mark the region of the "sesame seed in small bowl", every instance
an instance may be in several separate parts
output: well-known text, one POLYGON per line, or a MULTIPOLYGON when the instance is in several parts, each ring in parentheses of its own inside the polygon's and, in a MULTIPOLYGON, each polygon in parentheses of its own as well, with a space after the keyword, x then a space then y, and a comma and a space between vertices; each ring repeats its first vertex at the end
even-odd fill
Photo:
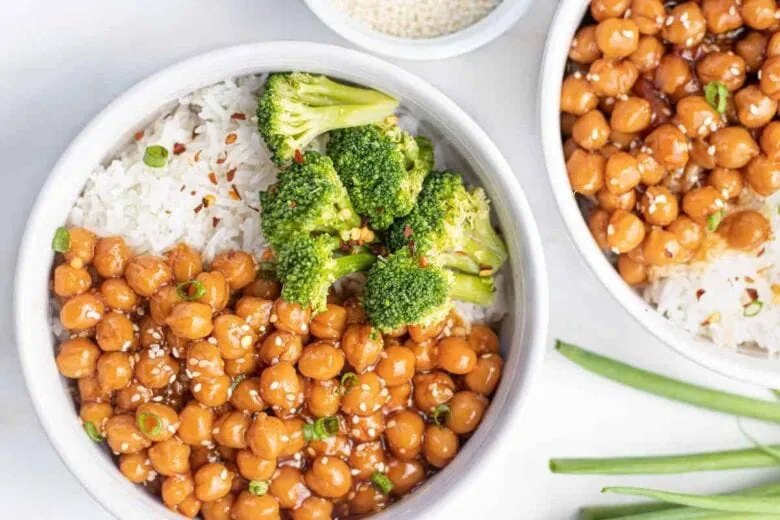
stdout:
POLYGON ((531 0, 304 0, 310 9, 332 30, 351 42, 377 54, 411 60, 427 60, 447 58, 467 53, 495 39, 511 27, 529 7, 531 0))

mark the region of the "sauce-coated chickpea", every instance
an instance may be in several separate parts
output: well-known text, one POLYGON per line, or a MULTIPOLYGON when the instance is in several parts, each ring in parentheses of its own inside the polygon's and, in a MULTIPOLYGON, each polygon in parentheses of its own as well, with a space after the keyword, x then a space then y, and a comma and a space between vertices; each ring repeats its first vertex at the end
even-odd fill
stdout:
POLYGON ((322 497, 331 498, 338 498, 347 494, 352 484, 352 479, 349 466, 339 458, 325 456, 315 458, 311 466, 305 475, 305 481, 309 488, 322 497))
POLYGON ((230 295, 230 287, 224 274, 219 271, 214 271, 210 272, 203 272, 197 275, 196 280, 205 288, 205 293, 197 301, 201 303, 209 306, 216 312, 223 310, 227 305, 230 295))
POLYGON ((677 169, 685 166, 688 161, 689 156, 687 139, 683 133, 673 125, 669 124, 664 124, 655 129, 645 140, 646 145, 652 150, 652 154, 655 160, 663 166, 669 169, 677 169))
MULTIPOLYGON (((632 286, 638 286, 644 283, 648 278, 647 267, 643 264, 632 259, 626 254, 622 254, 618 256, 617 265, 618 272, 625 282, 632 286)), ((472 388, 469 389, 476 391, 472 388)))
POLYGON ((665 22, 662 30, 662 34, 665 40, 682 48, 691 48, 699 44, 705 38, 707 27, 706 21, 698 4, 692 1, 679 4, 670 10, 669 15, 673 23, 665 22))
POLYGON ((394 496, 402 496, 408 493, 424 479, 425 475, 425 469, 419 461, 415 460, 409 460, 391 459, 387 464, 387 476, 393 484, 393 488, 391 492, 394 496))
POLYGON ((441 339, 437 347, 437 355, 436 362, 438 367, 450 373, 460 375, 467 374, 473 370, 477 360, 476 354, 469 346, 467 340, 454 336, 441 339))
POLYGON ((205 502, 217 500, 227 495, 230 491, 233 479, 235 476, 224 464, 218 463, 208 463, 201 467, 196 471, 194 476, 195 496, 200 500, 205 502))
POLYGON ((210 306, 197 302, 183 302, 174 306, 165 322, 171 329, 174 334, 182 338, 193 340, 204 338, 210 334, 214 328, 212 320, 212 311, 210 306))
POLYGON ((287 466, 279 468, 274 477, 271 481, 269 491, 277 500, 281 508, 286 509, 293 509, 297 507, 307 498, 311 495, 304 481, 303 474, 298 469, 287 466))
POLYGON ((231 511, 231 520, 279 520, 280 516, 279 509, 279 503, 274 497, 269 494, 258 496, 253 494, 248 491, 242 491, 234 502, 231 511))
POLYGON ((605 173, 605 186, 607 190, 616 195, 620 195, 633 189, 639 184, 641 176, 637 160, 630 154, 623 152, 618 152, 610 157, 606 162, 605 173))
MULTIPOLYGON (((336 456, 344 458, 349 456, 351 452, 351 445, 350 438, 344 435, 332 435, 324 439, 310 441, 307 448, 308 455, 312 457, 324 455, 331 456, 336 456)), ((351 418, 345 418, 346 422, 349 423, 351 418)), ((355 438, 350 435, 353 439, 355 438)))
POLYGON ((665 186, 658 185, 648 187, 644 194, 640 199, 640 209, 646 222, 650 224, 664 226, 669 224, 678 216, 679 210, 679 204, 676 196, 665 186))
POLYGON ((305 422, 303 419, 297 416, 287 418, 283 419, 288 438, 284 449, 281 454, 281 457, 292 457, 296 453, 304 449, 306 445, 306 441, 303 429, 305 422))
POLYGON ((357 484, 354 492, 349 495, 349 510, 352 515, 369 515, 380 511, 385 508, 388 502, 388 497, 384 494, 377 487, 370 483, 366 482, 362 482, 357 484))
POLYGON ((250 296, 244 296, 237 301, 235 307, 235 314, 241 318, 257 332, 261 333, 265 332, 269 324, 270 317, 273 304, 271 300, 250 296))
POLYGON ((379 358, 381 358, 376 367, 376 374, 383 379, 388 387, 397 386, 409 382, 414 375, 415 371, 415 356, 413 351, 406 347, 394 345, 386 348, 379 358))
POLYGON ((597 94, 603 97, 616 97, 628 94, 638 78, 638 71, 636 66, 629 60, 612 60, 601 58, 592 63, 589 70, 589 78, 597 94))
POLYGON ((617 195, 603 188, 596 194, 596 199, 600 207, 610 212, 617 209, 632 210, 636 205, 636 190, 630 190, 622 194, 617 195))
POLYGON ((441 321, 423 326, 424 325, 412 325, 408 327, 408 332, 412 340, 418 343, 421 343, 427 340, 437 338, 441 333, 446 325, 446 319, 441 321))
POLYGON ((378 409, 377 411, 369 415, 360 416, 356 415, 349 416, 347 423, 349 428, 348 432, 350 438, 357 442, 367 442, 379 439, 385 431, 387 426, 385 422, 385 417, 382 409, 378 409))
POLYGON ((335 379, 326 381, 310 380, 306 385, 306 404, 309 412, 316 417, 325 417, 335 415, 341 407, 341 396, 338 391, 339 384, 335 379))
POLYGON ((122 276, 132 255, 129 248, 121 237, 106 237, 100 239, 95 246, 95 252, 93 264, 98 273, 105 278, 116 278, 122 276))
POLYGON ((215 257, 211 263, 211 269, 220 271, 224 274, 232 291, 239 290, 245 287, 255 279, 256 274, 254 261, 250 254, 240 251, 229 251, 220 254, 215 257))
POLYGON ((110 403, 100 402, 87 402, 82 405, 79 412, 79 416, 84 424, 91 422, 100 431, 104 430, 106 421, 113 415, 114 411, 110 403))
POLYGON ((233 411, 225 414, 218 418, 215 423, 212 431, 214 440, 221 445, 231 448, 238 449, 247 448, 246 433, 251 423, 251 416, 239 411, 233 411))
POLYGON ((92 281, 88 271, 84 268, 74 268, 69 264, 63 263, 56 267, 54 271, 54 292, 59 296, 67 298, 81 294, 85 292, 91 288, 92 281))
POLYGON ((236 462, 241 476, 248 480, 270 480, 277 468, 276 459, 267 460, 259 457, 249 450, 241 450, 236 453, 236 462))
POLYGON ((776 10, 777 8, 775 0, 742 0, 741 12, 745 25, 758 30, 763 30, 771 28, 776 22, 776 10))
POLYGON ((203 263, 200 253, 187 245, 182 243, 177 245, 173 248, 164 254, 165 260, 171 268, 175 281, 180 283, 192 280, 203 271, 203 263))
POLYGON ((659 66, 655 69, 653 81, 656 88, 667 95, 672 96, 683 90, 688 85, 692 78, 689 63, 681 57, 674 54, 666 54, 660 60, 659 66))
POLYGON ((201 511, 204 520, 231 520, 231 511, 235 498, 232 494, 229 494, 215 501, 203 503, 201 511))
POLYGON ((189 469, 189 459, 191 451, 191 447, 183 443, 175 436, 166 440, 159 442, 153 444, 148 450, 149 459, 155 471, 165 476, 170 476, 187 472, 189 469))
POLYGON ((751 31, 742 39, 735 43, 734 47, 735 53, 742 57, 746 64, 746 72, 753 73, 760 69, 765 57, 767 43, 767 39, 761 32, 751 31))
POLYGON ((752 190, 762 196, 769 196, 776 192, 780 187, 780 160, 771 159, 763 155, 759 155, 750 161, 744 171, 745 181, 752 190))
POLYGON ((635 214, 622 210, 616 210, 610 218, 607 230, 607 244, 610 250, 616 253, 624 253, 630 251, 639 245, 645 237, 645 225, 635 214))
POLYGON ((686 216, 679 216, 676 220, 667 226, 667 230, 674 235, 683 247, 691 251, 696 251, 702 243, 704 239, 704 230, 701 226, 686 216))
POLYGON ((606 161, 604 157, 597 153, 591 153, 577 148, 566 163, 567 170, 569 178, 573 191, 589 196, 595 195, 604 184, 606 161))
POLYGON ((498 335, 488 326, 480 324, 473 324, 467 338, 470 347, 479 355, 487 353, 500 353, 500 345, 498 335))
POLYGON ((739 170, 720 168, 716 168, 709 173, 708 180, 709 185, 716 189, 726 199, 734 199, 741 193, 744 186, 743 178, 739 170))
POLYGON ((739 12, 739 7, 736 0, 702 0, 701 10, 706 20, 710 32, 717 34, 721 34, 738 28, 742 26, 743 22, 739 12))
POLYGON ((230 398, 231 404, 238 409, 246 412, 253 413, 260 412, 267 408, 260 395, 260 382, 259 378, 247 378, 237 384, 230 398))
POLYGON ((281 299, 277 299, 274 304, 270 320, 278 329, 298 334, 304 334, 308 332, 311 312, 308 308, 305 309, 298 304, 285 302, 281 299))
POLYGON ((660 183, 666 175, 666 169, 651 155, 640 151, 636 156, 638 166, 640 173, 640 182, 648 186, 654 185, 660 183))
POLYGON ((84 338, 74 338, 63 342, 59 348, 56 357, 56 363, 59 371, 63 376, 74 379, 87 377, 95 374, 98 359, 100 355, 100 350, 91 340, 84 338))
POLYGON ((127 353, 121 352, 107 352, 100 356, 97 362, 97 373, 101 387, 107 390, 117 390, 127 385, 130 381, 133 375, 133 368, 130 357, 127 353))
POLYGON ((217 407, 226 403, 229 398, 229 391, 232 381, 229 375, 223 375, 217 377, 196 382, 191 388, 193 396, 197 401, 206 406, 211 407, 217 407))
POLYGON ((750 85, 738 91, 734 97, 734 103, 740 123, 747 128, 759 128, 764 126, 771 121, 777 111, 778 107, 777 101, 763 94, 757 86, 750 85))
POLYGON ((459 441, 457 435, 451 430, 445 427, 434 425, 430 425, 425 429, 424 441, 422 447, 423 455, 430 464, 438 468, 446 466, 456 455, 459 447, 459 441))
POLYGON ((446 417, 446 426, 458 435, 473 432, 478 426, 487 407, 488 401, 484 396, 470 391, 462 391, 455 394, 448 404, 450 410, 446 417))
POLYGON ((700 224, 706 224, 709 216, 723 209, 725 206, 724 198, 720 192, 711 186, 696 188, 688 192, 683 196, 682 205, 683 211, 694 221, 700 224))
POLYGON ((224 362, 220 354, 219 348, 215 345, 206 341, 197 341, 192 344, 188 350, 187 355, 187 366, 190 371, 192 380, 210 379, 224 374, 224 362))
POLYGON ((140 405, 151 401, 154 396, 153 391, 137 381, 131 381, 128 385, 116 391, 115 398, 115 403, 117 410, 134 413, 140 405))
POLYGON ((171 281, 172 277, 172 272, 170 267, 160 258, 149 255, 143 255, 134 258, 129 261, 125 270, 125 277, 128 283, 136 293, 146 297, 150 297, 161 287, 171 281))
POLYGON ((639 30, 642 34, 651 35, 657 34, 661 29, 666 17, 666 13, 663 3, 659 0, 633 0, 631 4, 631 18, 636 23, 639 30))
POLYGON ((621 18, 632 2, 629 0, 592 0, 590 4, 590 11, 594 19, 598 21, 602 21, 611 18, 621 18))
POLYGON ((384 387, 378 376, 373 372, 366 372, 368 373, 358 375, 357 381, 351 386, 343 396, 341 407, 345 414, 354 415, 367 416, 379 410, 384 404, 387 398, 388 392, 384 387))
MULTIPOLYGON (((265 363, 270 365, 278 363, 280 361, 285 361, 293 364, 297 363, 303 352, 302 337, 296 334, 279 330, 275 330, 264 339, 259 352, 261 360, 265 363)), ((342 357, 344 353, 340 353, 342 357)))
POLYGON ((364 372, 370 367, 377 363, 383 350, 383 339, 378 330, 368 325, 350 325, 346 330, 340 342, 348 363, 353 366, 358 373, 364 372))
POLYGON ((95 326, 102 318, 105 312, 105 306, 98 292, 89 292, 72 297, 63 304, 59 315, 61 324, 68 330, 85 330, 95 326))
POLYGON ((125 312, 129 312, 135 309, 138 302, 138 296, 124 279, 120 278, 105 279, 100 286, 100 291, 106 306, 110 309, 125 312))
POLYGON ((167 477, 163 482, 161 489, 161 496, 166 506, 175 506, 180 504, 189 496, 194 492, 194 482, 191 475, 185 474, 180 474, 167 477))
POLYGON ((765 155, 773 159, 780 159, 780 121, 773 121, 766 126, 761 133, 760 140, 761 149, 765 155))
POLYGON ((596 41, 599 48, 605 57, 615 59, 627 57, 637 49, 639 38, 639 30, 636 23, 630 19, 609 18, 600 22, 596 28, 595 35, 596 41))
POLYGON ((188 403, 181 411, 179 415, 180 424, 177 433, 180 439, 187 444, 197 446, 210 442, 212 438, 212 430, 214 422, 214 413, 212 409, 201 404, 193 400, 188 403))
POLYGON ((105 427, 106 437, 109 447, 115 452, 124 454, 129 453, 135 453, 149 447, 151 443, 136 426, 136 421, 134 415, 124 414, 118 414, 107 419, 105 427))
POLYGON ((416 371, 421 372, 431 370, 435 367, 435 348, 436 342, 433 340, 428 340, 421 343, 417 343, 410 338, 405 342, 404 346, 412 351, 415 357, 415 363, 416 371))
POLYGON ((174 512, 187 518, 195 518, 198 514, 203 504, 203 502, 197 499, 193 493, 186 497, 182 502, 175 506, 169 506, 169 509, 174 512))
POLYGON ((93 375, 82 377, 77 380, 77 385, 79 394, 79 398, 82 403, 91 402, 99 402, 110 401, 111 397, 111 392, 101 388, 96 372, 93 375))
POLYGON ((760 90, 766 95, 774 99, 778 99, 780 96, 780 56, 776 55, 768 58, 761 67, 760 74, 760 90))
POLYGON ((122 454, 119 458, 119 464, 120 472, 129 480, 134 483, 139 484, 146 482, 149 479, 152 468, 145 451, 141 451, 134 453, 122 454))
POLYGON ((386 461, 384 449, 381 442, 376 441, 362 443, 358 445, 352 450, 348 460, 351 467, 355 470, 354 475, 357 480, 365 480, 371 477, 374 472, 383 468, 386 461))
POLYGON ((503 369, 503 360, 500 355, 491 353, 481 355, 477 361, 473 370, 464 377, 464 383, 466 388, 477 393, 488 396, 492 394, 499 384, 503 369))
POLYGON ((563 81, 560 102, 561 110, 565 113, 577 116, 581 116, 597 107, 599 99, 591 83, 580 73, 567 76, 563 81))
POLYGON ((590 214, 587 219, 588 227, 598 246, 602 249, 607 249, 609 248, 607 232, 612 213, 601 208, 595 208, 590 214))
POLYGON ((326 310, 319 313, 314 316, 310 324, 310 330, 312 335, 321 339, 338 339, 342 337, 346 328, 347 312, 345 308, 341 306, 328 303, 326 310))
POLYGON ((610 133, 610 127, 601 111, 596 109, 588 112, 577 119, 572 129, 572 139, 580 146, 586 150, 593 151, 602 147, 607 143, 610 133))
POLYGON ((132 322, 125 315, 115 312, 108 312, 104 317, 96 326, 96 340, 98 344, 103 351, 127 351, 135 344, 135 335, 132 322))
POLYGON ((392 415, 388 419, 388 428, 385 433, 388 445, 392 453, 397 457, 401 459, 414 459, 419 454, 423 438, 425 428, 425 424, 422 418, 416 412, 409 410, 403 410, 392 415))
POLYGON ((287 441, 287 431, 284 423, 279 419, 261 412, 255 416, 249 429, 246 435, 246 439, 249 447, 254 455, 263 459, 270 460, 275 460, 284 451, 287 441))
POLYGON ((261 364, 261 360, 257 352, 252 352, 246 356, 239 358, 229 360, 225 360, 225 372, 234 378, 240 375, 248 375, 257 372, 261 364))
POLYGON ((634 133, 639 132, 648 127, 651 121, 652 113, 652 109, 650 103, 643 98, 635 97, 630 97, 624 100, 618 100, 615 104, 610 119, 610 125, 613 130, 625 133, 634 133))
POLYGON ((262 372, 260 376, 260 394, 264 402, 281 409, 288 410, 296 407, 298 402, 301 389, 300 382, 296 371, 293 365, 287 362, 279 362, 278 364, 266 367, 262 372))
POLYGON ((569 58, 574 61, 585 64, 589 64, 601 57, 601 51, 599 50, 595 35, 596 25, 590 25, 580 28, 576 33, 569 50, 569 58))
POLYGON ((139 426, 142 432, 149 440, 157 442, 171 438, 177 431, 179 424, 179 417, 175 410, 169 406, 161 403, 150 402, 142 404, 138 407, 135 414, 136 418, 136 422, 139 426))
POLYGON ((140 357, 134 368, 134 374, 137 380, 148 388, 155 389, 161 389, 174 382, 180 367, 179 363, 171 356, 164 352, 160 355, 154 358, 150 357, 151 351, 143 353, 140 357))
POLYGON ((685 97, 679 100, 676 106, 676 113, 673 119, 673 123, 683 130, 688 137, 703 137, 716 130, 721 126, 720 114, 713 108, 709 104, 703 96, 694 95, 685 97))
POLYGON ((163 286, 152 295, 149 301, 149 305, 150 315, 152 319, 157 325, 165 325, 165 319, 169 316, 171 311, 174 306, 182 301, 176 287, 170 286, 163 286))
POLYGON ((410 398, 412 391, 412 386, 409 382, 405 384, 388 388, 389 392, 389 397, 384 406, 383 409, 385 413, 391 413, 410 406, 410 398))
POLYGON ((649 232, 646 239, 643 244, 642 254, 649 264, 660 266, 667 265, 679 261, 684 249, 677 238, 675 234, 657 227, 653 227, 649 232))
POLYGON ((298 369, 302 375, 319 380, 327 380, 336 377, 341 371, 345 362, 345 355, 343 350, 337 348, 328 341, 319 341, 305 347, 298 362, 298 369))
POLYGON ((73 227, 68 229, 70 240, 70 247, 64 254, 65 260, 70 263, 76 260, 74 267, 82 267, 91 263, 94 257, 97 238, 93 233, 83 228, 77 227, 73 227))
POLYGON ((759 212, 752 210, 744 210, 730 215, 723 220, 717 230, 727 241, 729 246, 736 249, 747 250, 754 249, 765 241, 771 233, 771 228, 768 220, 759 212))
POLYGON ((636 50, 631 55, 629 59, 635 66, 640 74, 649 73, 658 67, 665 53, 665 48, 662 42, 658 38, 648 35, 646 36, 641 36, 636 50))
POLYGON ((446 374, 438 371, 424 374, 417 374, 413 379, 413 397, 415 406, 420 410, 427 413, 433 412, 438 405, 443 404, 450 400, 453 396, 455 392, 455 385, 452 379, 446 374))

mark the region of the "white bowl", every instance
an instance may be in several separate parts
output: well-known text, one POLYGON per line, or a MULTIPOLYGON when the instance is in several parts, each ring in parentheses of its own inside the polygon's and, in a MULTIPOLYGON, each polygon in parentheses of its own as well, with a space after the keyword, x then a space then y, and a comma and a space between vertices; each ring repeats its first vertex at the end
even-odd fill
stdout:
POLYGON ((401 38, 380 33, 352 18, 334 4, 333 0, 304 0, 309 7, 321 21, 339 35, 353 43, 375 53, 392 57, 413 60, 425 60, 442 59, 457 56, 471 51, 488 43, 502 34, 515 23, 531 4, 531 0, 504 0, 488 15, 474 24, 451 34, 428 39, 401 38))
POLYGON ((553 21, 546 46, 541 76, 540 95, 540 111, 543 147, 549 177, 560 212, 577 247, 599 279, 613 295, 642 325, 677 352, 705 367, 732 378, 770 388, 777 388, 780 383, 780 359, 758 355, 753 351, 740 351, 718 347, 708 340, 697 337, 671 324, 643 300, 638 293, 625 283, 597 246, 588 228, 572 193, 565 165, 560 134, 560 93, 568 51, 573 37, 589 5, 589 0, 562 0, 553 21))
POLYGON ((530 209, 512 171, 487 135, 452 101, 425 82, 399 68, 363 54, 337 47, 306 43, 287 42, 251 44, 219 50, 184 61, 146 79, 113 102, 88 125, 66 150, 42 189, 29 219, 18 259, 14 297, 16 330, 22 367, 32 401, 48 437, 68 467, 96 499, 115 515, 123 519, 179 518, 122 476, 109 456, 84 434, 64 379, 58 374, 54 359, 55 348, 49 316, 49 280, 52 263, 51 238, 56 228, 63 224, 91 169, 105 160, 164 107, 189 92, 234 76, 281 70, 301 70, 318 72, 380 89, 398 97, 405 107, 463 152, 464 163, 479 178, 493 201, 496 214, 505 234, 511 258, 508 266, 510 315, 503 324, 502 341, 506 358, 504 377, 482 424, 449 467, 413 494, 377 517, 416 518, 471 472, 472 466, 485 457, 512 413, 517 413, 527 398, 532 379, 539 370, 544 355, 548 312, 548 297, 541 242, 530 209))

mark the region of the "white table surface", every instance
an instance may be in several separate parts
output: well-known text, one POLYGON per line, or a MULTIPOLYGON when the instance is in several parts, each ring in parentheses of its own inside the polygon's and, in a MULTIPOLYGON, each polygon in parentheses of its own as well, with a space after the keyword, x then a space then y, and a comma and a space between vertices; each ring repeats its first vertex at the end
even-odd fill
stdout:
MULTIPOLYGON (((553 338, 563 338, 639 365, 693 381, 760 396, 763 392, 712 374, 671 352, 641 327, 609 296, 575 251, 558 216, 547 184, 538 138, 537 109, 537 74, 548 26, 555 7, 553 0, 537 0, 529 13, 510 32, 488 46, 463 57, 436 62, 397 62, 447 93, 481 124, 513 165, 534 210, 543 236, 549 270, 552 309, 547 360, 530 402, 496 450, 437 511, 436 518, 473 518, 572 519, 579 504, 604 501, 598 490, 607 483, 628 483, 695 491, 719 491, 768 480, 773 472, 765 470, 664 477, 602 477, 554 476, 546 470, 549 456, 643 454, 723 448, 746 445, 734 419, 645 396, 582 372, 552 351, 553 338)), ((21 379, 15 348, 11 312, 12 279, 18 243, 32 202, 53 164, 76 133, 113 98, 149 74, 176 61, 218 47, 261 40, 303 39, 351 46, 320 24, 299 0, 72 0, 0 1, 0 224, 0 460, 0 497, 4 518, 61 519, 99 519, 111 518, 74 479, 51 448, 34 415, 21 379)), ((753 426, 754 432, 767 438, 772 429, 753 426)))

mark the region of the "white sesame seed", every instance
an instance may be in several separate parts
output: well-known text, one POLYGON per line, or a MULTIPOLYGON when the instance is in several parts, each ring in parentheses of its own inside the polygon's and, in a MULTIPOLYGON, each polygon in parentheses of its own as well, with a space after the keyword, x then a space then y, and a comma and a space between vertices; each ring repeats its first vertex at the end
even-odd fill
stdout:
POLYGON ((121 442, 120 449, 123 451, 125 451, 129 449, 129 445, 127 442, 123 442, 122 444, 121 442))
POLYGON ((228 473, 227 469, 223 469, 220 475, 221 479, 223 480, 227 480, 228 474, 228 473))

